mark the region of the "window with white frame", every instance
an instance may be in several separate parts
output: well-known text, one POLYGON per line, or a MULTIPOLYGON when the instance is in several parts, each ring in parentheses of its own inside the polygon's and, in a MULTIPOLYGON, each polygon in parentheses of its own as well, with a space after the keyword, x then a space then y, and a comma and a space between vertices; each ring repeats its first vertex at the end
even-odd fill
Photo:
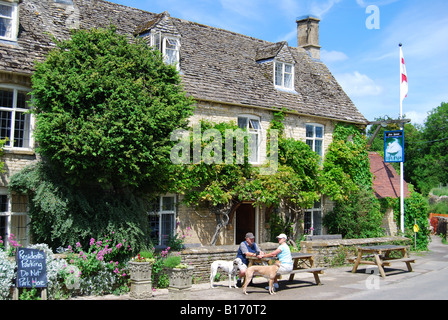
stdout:
POLYGON ((6 188, 0 188, 0 236, 4 245, 9 246, 9 237, 13 235, 13 239, 18 242, 23 246, 27 246, 29 243, 28 228, 29 220, 27 204, 27 197, 23 195, 17 195, 15 194, 11 196, 6 188))
POLYGON ((32 119, 28 102, 28 91, 14 87, 0 85, 0 139, 8 139, 5 145, 5 148, 9 148, 32 149, 32 138, 31 134, 32 126, 32 119))
POLYGON ((315 152, 322 158, 323 154, 323 149, 324 131, 324 127, 323 125, 315 124, 307 124, 306 127, 306 144, 315 152))
POLYGON ((322 214, 321 201, 316 201, 313 207, 313 208, 305 210, 304 215, 304 230, 305 234, 312 235, 321 235, 322 233, 322 214))
POLYGON ((276 61, 275 60, 274 67, 274 81, 275 87, 282 89, 293 90, 294 88, 294 65, 292 64, 276 61))
POLYGON ((254 164, 260 162, 259 157, 259 150, 261 139, 261 129, 260 118, 253 116, 247 116, 243 115, 238 117, 238 127, 244 130, 247 130, 250 136, 249 155, 249 162, 254 164))
POLYGON ((151 208, 149 213, 150 235, 151 239, 155 245, 165 246, 168 245, 169 240, 174 234, 176 230, 176 199, 174 195, 165 195, 158 198, 151 204, 151 208))
POLYGON ((165 36, 160 33, 161 32, 157 32, 153 34, 152 41, 152 45, 156 47, 163 54, 164 60, 166 64, 176 66, 177 69, 180 70, 180 39, 176 37, 165 36))
POLYGON ((3 40, 16 41, 17 37, 18 15, 17 4, 8 2, 0 1, 0 39, 3 40))

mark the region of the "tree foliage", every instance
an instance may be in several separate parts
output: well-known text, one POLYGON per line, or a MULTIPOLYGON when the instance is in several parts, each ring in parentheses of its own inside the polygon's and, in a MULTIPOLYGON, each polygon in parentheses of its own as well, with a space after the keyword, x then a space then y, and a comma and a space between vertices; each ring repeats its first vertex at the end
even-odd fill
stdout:
POLYGON ((99 186, 78 187, 70 183, 56 170, 45 162, 40 162, 34 165, 27 167, 18 173, 12 176, 9 187, 16 192, 29 195, 30 202, 29 213, 30 219, 30 230, 33 240, 38 243, 45 243, 55 249, 61 246, 65 247, 78 242, 87 246, 89 239, 102 237, 106 234, 114 234, 120 239, 126 239, 134 252, 145 246, 148 238, 146 233, 148 229, 147 208, 145 201, 133 194, 108 192, 99 186))
POLYGON ((328 149, 323 165, 321 180, 322 188, 322 194, 330 196, 332 200, 341 201, 347 200, 351 193, 356 192, 360 186, 371 188, 372 184, 372 176, 370 170, 370 164, 366 147, 367 142, 366 138, 355 125, 337 124, 333 134, 333 140, 328 149))
POLYGON ((174 129, 186 127, 188 118, 192 113, 192 100, 186 96, 180 84, 181 80, 175 67, 165 64, 159 51, 150 47, 142 40, 136 39, 132 41, 125 36, 117 34, 113 26, 107 29, 78 30, 73 32, 70 40, 56 41, 56 48, 49 53, 45 61, 38 64, 32 79, 33 111, 36 116, 36 129, 34 134, 38 145, 38 151, 64 174, 72 183, 79 184, 87 182, 109 185, 118 188, 126 186, 162 189, 170 160, 169 155, 172 144, 170 134, 174 129))
MULTIPOLYGON (((417 191, 425 195, 429 193, 432 188, 437 187, 441 184, 448 184, 448 174, 445 169, 448 165, 448 136, 445 131, 448 127, 448 103, 442 102, 439 106, 433 109, 429 114, 423 125, 405 124, 404 128, 405 134, 405 161, 404 166, 405 180, 414 185, 417 191)), ((383 152, 384 147, 382 131, 385 131, 381 129, 370 150, 383 152)), ((387 126, 385 130, 398 130, 398 126, 387 126)), ((375 127, 371 127, 370 134, 374 131, 375 127)), ((390 119, 387 116, 383 119, 390 119)))
POLYGON ((341 201, 337 201, 334 210, 328 213, 324 218, 324 223, 327 227, 330 234, 341 234, 345 238, 361 238, 380 237, 384 235, 384 231, 381 227, 383 217, 383 213, 381 210, 381 205, 374 195, 371 189, 359 185, 359 189, 349 194, 347 200, 341 201))

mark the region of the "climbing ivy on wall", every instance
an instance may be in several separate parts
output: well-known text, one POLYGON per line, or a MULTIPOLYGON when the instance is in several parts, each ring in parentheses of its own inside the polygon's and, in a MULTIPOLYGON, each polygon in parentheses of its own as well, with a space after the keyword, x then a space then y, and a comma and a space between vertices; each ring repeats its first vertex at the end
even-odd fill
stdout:
POLYGON ((370 164, 368 156, 366 138, 357 126, 345 124, 336 124, 333 136, 333 141, 328 148, 323 165, 321 177, 322 193, 329 196, 332 200, 339 201, 347 200, 351 193, 356 192, 360 186, 370 189, 372 186, 372 175, 370 171, 370 164))

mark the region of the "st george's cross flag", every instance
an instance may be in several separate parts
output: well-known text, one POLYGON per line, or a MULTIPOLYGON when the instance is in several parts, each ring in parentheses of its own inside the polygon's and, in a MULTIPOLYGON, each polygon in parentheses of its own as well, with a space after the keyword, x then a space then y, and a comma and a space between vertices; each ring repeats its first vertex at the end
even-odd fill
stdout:
POLYGON ((402 102, 406 96, 407 98, 408 90, 408 83, 406 70, 405 63, 401 46, 400 47, 400 71, 401 75, 400 77, 401 81, 400 86, 400 94, 401 100, 402 102))

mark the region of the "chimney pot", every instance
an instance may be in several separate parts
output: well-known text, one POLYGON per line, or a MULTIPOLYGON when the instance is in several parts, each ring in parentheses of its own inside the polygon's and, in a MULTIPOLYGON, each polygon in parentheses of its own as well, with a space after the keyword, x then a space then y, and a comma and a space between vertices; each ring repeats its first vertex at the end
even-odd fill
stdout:
POLYGON ((319 35, 319 25, 320 19, 312 16, 305 16, 297 19, 297 37, 298 47, 304 48, 310 55, 314 59, 320 60, 320 56, 319 35))

